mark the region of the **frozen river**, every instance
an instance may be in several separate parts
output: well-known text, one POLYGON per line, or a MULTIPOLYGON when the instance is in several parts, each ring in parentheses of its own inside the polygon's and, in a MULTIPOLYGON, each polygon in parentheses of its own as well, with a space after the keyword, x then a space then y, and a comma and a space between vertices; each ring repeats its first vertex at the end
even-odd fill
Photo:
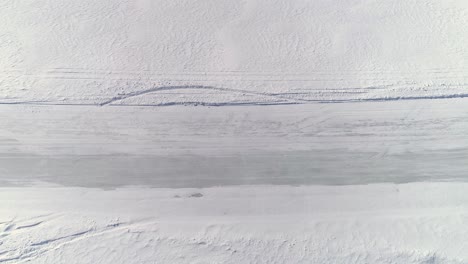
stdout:
POLYGON ((0 5, 0 264, 76 264, 91 263, 108 264, 277 263, 360 263, 455 264, 468 263, 468 51, 468 0, 385 0, 297 0, 187 1, 157 0, 1 0, 0 5))
POLYGON ((27 185, 37 182, 46 182, 64 185, 109 188, 130 185, 142 185, 156 187, 203 187, 227 185, 270 184, 306 185, 313 184, 360 184, 381 182, 450 181, 467 179, 468 163, 468 99, 446 99, 442 100, 416 100, 350 103, 328 103, 301 105, 204 107, 187 106, 159 107, 2 105, 0 109, 0 182, 2 186, 27 185))

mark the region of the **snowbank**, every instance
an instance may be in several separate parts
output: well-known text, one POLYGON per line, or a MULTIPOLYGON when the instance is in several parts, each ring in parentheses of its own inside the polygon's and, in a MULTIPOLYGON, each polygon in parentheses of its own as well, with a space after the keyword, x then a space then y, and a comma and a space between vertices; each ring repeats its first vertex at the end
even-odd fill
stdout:
POLYGON ((222 187, 202 189, 159 189, 125 188, 112 191, 59 187, 3 188, 0 192, 0 263, 113 263, 255 263, 466 263, 468 259, 466 246, 468 211, 468 183, 416 183, 399 185, 375 185, 332 187, 317 186, 301 187, 275 186, 255 186, 222 187))

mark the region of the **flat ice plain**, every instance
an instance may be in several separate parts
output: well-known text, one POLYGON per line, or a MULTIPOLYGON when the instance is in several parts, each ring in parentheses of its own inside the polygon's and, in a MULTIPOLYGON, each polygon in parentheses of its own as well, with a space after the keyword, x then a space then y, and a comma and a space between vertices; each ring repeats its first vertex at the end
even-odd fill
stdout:
POLYGON ((70 186, 109 188, 131 185, 158 187, 207 187, 227 185, 272 184, 300 185, 319 184, 343 185, 390 182, 397 183, 424 181, 466 181, 468 168, 468 99, 444 99, 357 103, 334 103, 279 106, 168 107, 88 106, 0 106, 0 117, 4 126, 0 131, 0 164, 3 184, 20 185, 43 181, 70 186))
POLYGON ((82 0, 0 0, 0 263, 68 264, 79 263, 398 263, 468 263, 468 49, 468 2, 464 0, 379 1, 365 0, 263 1, 82 0))

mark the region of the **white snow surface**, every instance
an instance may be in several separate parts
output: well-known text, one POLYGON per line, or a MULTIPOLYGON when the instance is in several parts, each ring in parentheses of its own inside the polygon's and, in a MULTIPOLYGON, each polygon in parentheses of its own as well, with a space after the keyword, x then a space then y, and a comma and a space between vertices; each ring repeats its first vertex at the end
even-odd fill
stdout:
POLYGON ((150 189, 129 187, 112 191, 92 189, 53 187, 5 188, 0 189, 0 263, 10 264, 31 263, 37 264, 64 263, 70 264, 95 263, 107 264, 150 263, 373 263, 431 263, 456 264, 468 262, 467 238, 468 234, 468 183, 414 183, 413 184, 328 187, 322 186, 248 186, 195 189, 150 189))
POLYGON ((394 0, 379 1, 371 0, 248 0, 240 1, 224 0, 182 1, 160 0, 22 0, 2 0, 0 4, 0 71, 1 103, 129 105, 162 105, 185 104, 225 105, 240 104, 287 104, 365 100, 385 100, 466 97, 468 51, 465 46, 468 41, 468 2, 464 0, 424 0, 416 1, 394 0))
POLYGON ((462 0, 107 0, 0 0, 0 264, 62 264, 230 263, 391 263, 452 264, 468 263, 468 97, 468 1, 462 0))

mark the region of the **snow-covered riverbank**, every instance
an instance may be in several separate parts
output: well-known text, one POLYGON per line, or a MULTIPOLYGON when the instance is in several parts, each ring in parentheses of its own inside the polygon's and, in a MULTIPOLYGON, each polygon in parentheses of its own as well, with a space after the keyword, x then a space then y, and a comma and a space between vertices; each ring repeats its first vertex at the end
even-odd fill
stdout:
POLYGON ((270 1, 264 0, 231 1, 105 0, 81 0, 26 1, 4 0, 0 3, 0 15, 2 22, 0 29, 0 103, 150 105, 196 104, 215 105, 260 104, 299 104, 321 101, 334 101, 418 99, 467 97, 468 53, 466 46, 468 39, 468 2, 464 0, 427 0, 417 1, 389 0, 385 1, 361 0, 270 1))
POLYGON ((243 1, 223 0, 0 0, 0 263, 66 264, 233 263, 457 263, 468 263, 468 48, 468 0, 247 0, 243 1))
POLYGON ((468 259, 466 238, 468 234, 468 185, 464 183, 415 183, 398 185, 334 186, 302 186, 298 187, 278 186, 246 186, 197 189, 162 189, 126 188, 109 191, 94 189, 52 187, 4 188, 0 189, 0 263, 14 264, 25 263, 99 263, 103 264, 152 263, 385 263, 466 263, 468 259))

